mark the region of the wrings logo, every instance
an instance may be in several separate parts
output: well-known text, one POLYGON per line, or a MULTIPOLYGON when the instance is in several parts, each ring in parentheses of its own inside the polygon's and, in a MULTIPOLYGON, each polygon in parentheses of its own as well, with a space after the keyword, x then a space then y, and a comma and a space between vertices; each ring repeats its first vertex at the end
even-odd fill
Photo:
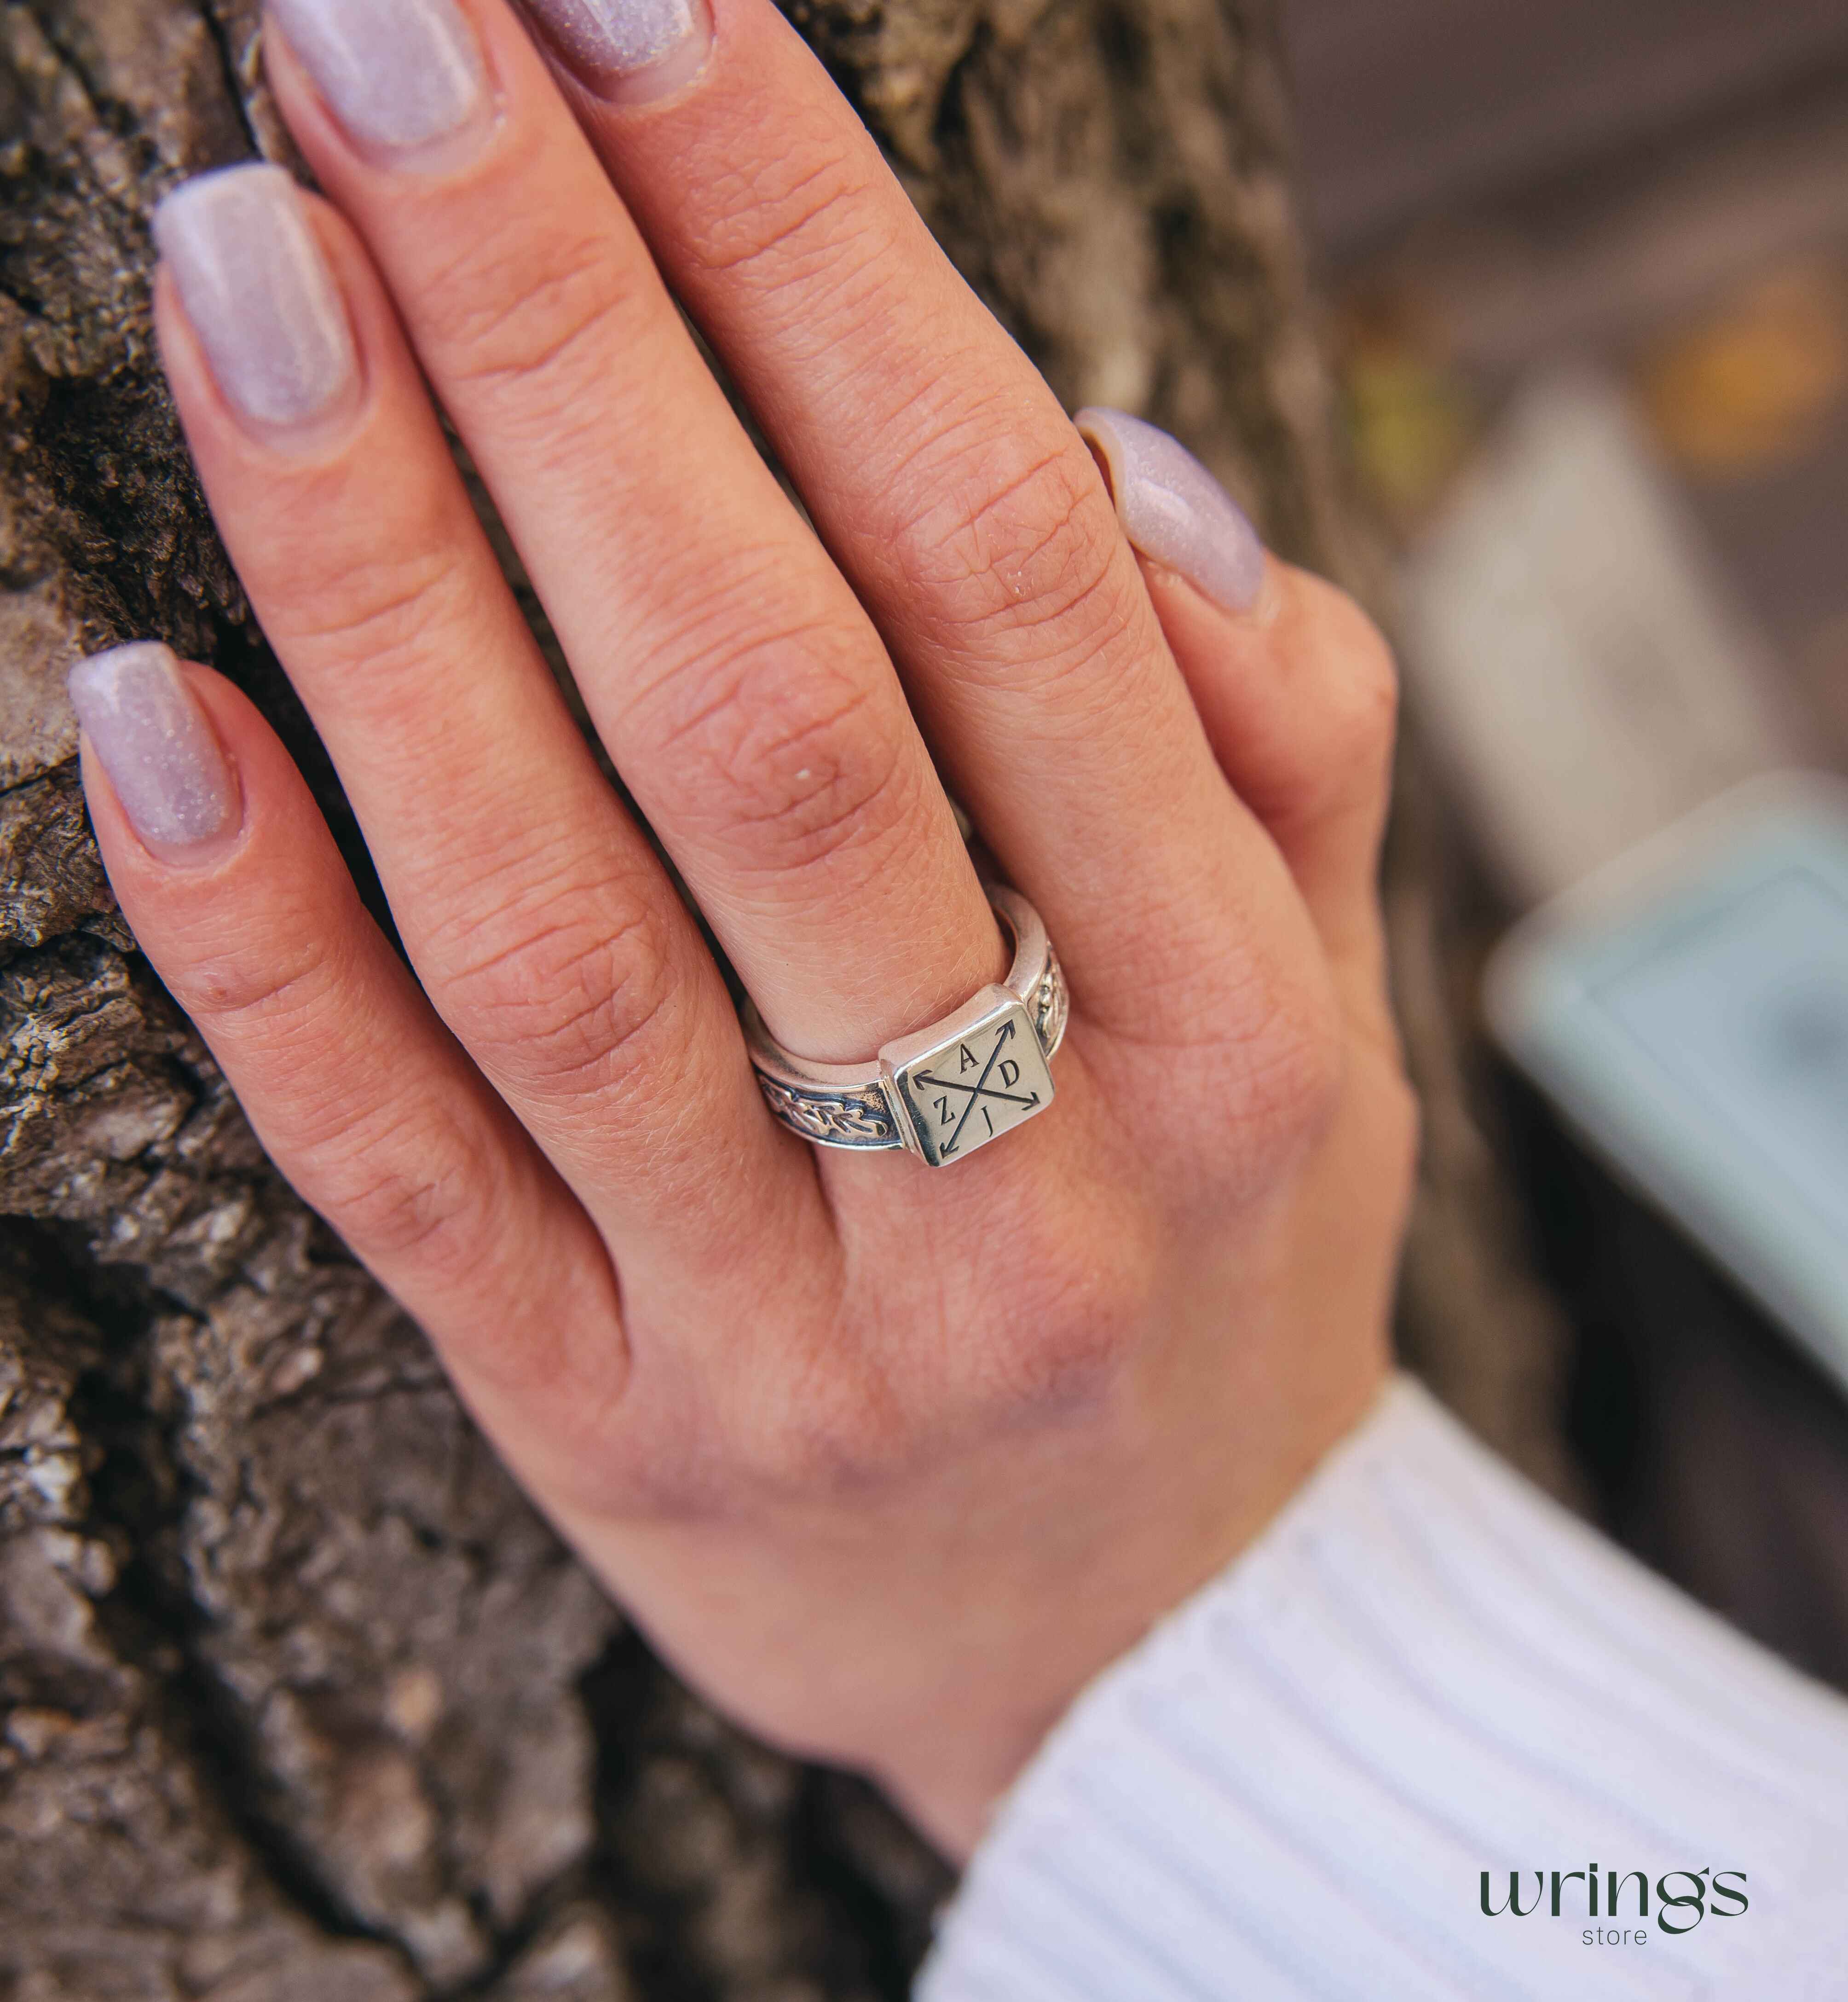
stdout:
POLYGON ((1506 1900, 1495 1903, 1491 1871, 1480 1873, 1480 1908, 1484 1916, 1526 1918, 1547 1907, 1546 1916, 1578 1917, 1579 1905, 1587 1917, 1606 1923, 1585 1927, 1581 1937, 1585 1944, 1643 1945, 1648 1941, 1650 1919, 1661 1932, 1675 1936, 1691 1932, 1707 1918, 1734 1919, 1749 1910, 1746 1872, 1736 1870, 1679 1870, 1666 1872, 1654 1881, 1652 1915, 1651 1881, 1642 1870, 1602 1872, 1594 1861, 1585 1870, 1532 1871, 1532 1899, 1524 1905, 1521 1900, 1527 1871, 1509 1871, 1506 1900), (1631 1925, 1611 1924, 1627 1917, 1643 1923, 1631 1925), (1582 1892, 1567 1889, 1577 1882, 1586 1886, 1582 1892))

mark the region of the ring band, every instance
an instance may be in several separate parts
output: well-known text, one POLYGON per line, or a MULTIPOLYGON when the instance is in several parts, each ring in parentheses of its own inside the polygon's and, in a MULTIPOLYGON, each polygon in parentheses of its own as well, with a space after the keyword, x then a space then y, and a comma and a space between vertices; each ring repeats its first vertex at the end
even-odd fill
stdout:
POLYGON ((817 1146, 858 1150, 904 1149, 937 1167, 959 1160, 1045 1110, 1055 1095, 1049 1063, 1062 1040, 1069 1015, 1069 996, 1062 969, 1040 916, 1027 899, 1006 885, 984 884, 992 906, 1013 941, 1013 961, 1003 983, 981 989, 965 1006, 917 1033, 886 1044, 871 1062, 853 1064, 815 1062, 797 1056, 774 1040, 748 1000, 741 1011, 754 1069, 769 1108, 781 1123, 817 1146))

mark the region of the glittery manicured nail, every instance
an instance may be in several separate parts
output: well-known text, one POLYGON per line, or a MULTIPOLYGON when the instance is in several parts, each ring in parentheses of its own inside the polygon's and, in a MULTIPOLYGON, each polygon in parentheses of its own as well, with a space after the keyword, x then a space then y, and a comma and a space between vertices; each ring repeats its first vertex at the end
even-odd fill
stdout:
POLYGON ((251 164, 203 176, 183 185, 162 201, 154 218, 155 237, 225 398, 260 425, 284 429, 330 417, 354 391, 359 378, 355 347, 343 301, 289 174, 276 166, 251 164))
POLYGON ((69 673, 68 691, 81 724, 138 835, 158 854, 193 849, 231 832, 239 820, 241 804, 238 785, 209 720, 188 686, 172 650, 155 642, 125 645, 80 661, 69 673))
POLYGON ((492 104, 483 58, 473 32, 453 0, 269 0, 273 16, 337 118, 361 148, 389 156, 413 155, 486 120, 492 104))
POLYGON ((1250 610, 1260 595, 1266 561, 1263 546, 1248 518, 1206 468, 1168 433, 1118 410, 1090 407, 1076 414, 1076 426, 1104 462, 1109 483, 1125 535, 1138 553, 1177 570, 1222 609, 1236 613, 1250 610))
POLYGON ((626 101, 664 94, 691 79, 703 62, 711 42, 712 28, 704 0, 521 0, 522 5, 560 61, 598 96, 626 101))

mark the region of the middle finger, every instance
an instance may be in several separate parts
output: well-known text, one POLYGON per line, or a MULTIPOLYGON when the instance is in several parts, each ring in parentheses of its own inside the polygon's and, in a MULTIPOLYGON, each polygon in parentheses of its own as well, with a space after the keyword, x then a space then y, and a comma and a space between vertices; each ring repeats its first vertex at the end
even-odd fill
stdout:
MULTIPOLYGON (((1142 1040, 1152 1031, 1193 1034, 1201 1013, 1242 991, 1241 1033, 1293 1007, 1267 943, 1309 947, 1295 895, 1266 831, 1224 783, 1097 468, 1048 385, 951 265, 862 123, 771 0, 521 0, 574 81, 574 102, 668 277, 747 397, 825 540, 890 645, 926 738, 992 849, 1048 919, 1090 1022, 1142 1040), (685 81, 685 50, 706 41, 697 78, 685 81)), ((1189 535, 1217 539, 1222 524, 1182 508, 1189 535)))
MULTIPOLYGON (((405 119, 427 100, 402 90, 368 131, 348 92, 338 123, 297 63, 273 40, 271 72, 286 114, 327 190, 357 225, 396 298, 426 371, 491 489, 610 752, 777 1034, 807 1056, 853 1059, 958 1004, 1001 971, 1000 939, 894 673, 867 616, 757 455, 697 352, 632 223, 522 32, 493 0, 472 9, 486 67, 456 44, 452 96, 470 114, 434 148, 405 119)), ((325 76, 338 71, 340 8, 292 0, 280 12, 325 76)), ((401 7, 408 54, 429 85, 428 52, 410 33, 420 10, 401 7)))

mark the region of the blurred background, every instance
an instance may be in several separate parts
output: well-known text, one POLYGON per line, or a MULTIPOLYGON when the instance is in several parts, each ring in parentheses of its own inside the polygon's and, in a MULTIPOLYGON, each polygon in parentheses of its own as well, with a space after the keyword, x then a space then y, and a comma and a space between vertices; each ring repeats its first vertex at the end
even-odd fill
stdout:
MULTIPOLYGON (((1511 924, 1742 777, 1791 763, 1848 773, 1848 0, 1558 0, 1545 9, 1493 0, 1284 0, 1312 232, 1330 310, 1351 452, 1388 565, 1417 758, 1400 817, 1423 824, 1459 888, 1441 954, 1445 1004, 1472 1027, 1456 1086, 1470 1132, 1449 1136, 1438 1094, 1431 1146, 1485 1143, 1512 1170, 1518 1213, 1506 1226, 1537 1286, 1490 1276, 1474 1341, 1489 1353, 1441 1359, 1452 1376, 1508 1381, 1517 1345, 1529 1465, 1661 1570, 1811 1670, 1848 1685, 1848 1352, 1832 1369, 1744 1295, 1704 1249, 1574 1139, 1554 1109, 1497 1052, 1484 1025, 1482 969, 1511 924)), ((1848 1079, 1848 997, 1820 1033, 1836 1086, 1848 1079)), ((1834 1166, 1848 1160, 1848 1091, 1836 1090, 1834 1166)), ((1401 996, 1415 1046, 1419 997, 1401 996)))

